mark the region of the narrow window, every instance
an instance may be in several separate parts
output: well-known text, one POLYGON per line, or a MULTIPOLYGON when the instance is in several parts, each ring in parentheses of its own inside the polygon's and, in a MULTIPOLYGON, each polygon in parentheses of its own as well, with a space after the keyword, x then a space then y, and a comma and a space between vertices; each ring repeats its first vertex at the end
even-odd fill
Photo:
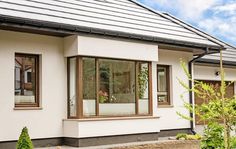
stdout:
POLYGON ((95 116, 96 114, 96 67, 95 58, 82 58, 83 68, 82 67, 83 79, 83 114, 85 117, 90 116, 95 116))
POLYGON ((149 83, 149 72, 148 63, 146 62, 138 62, 137 65, 138 65, 137 72, 138 92, 138 106, 139 114, 149 114, 149 83))
POLYGON ((69 82, 68 84, 69 88, 68 103, 69 111, 69 117, 76 117, 77 115, 77 105, 76 88, 76 73, 77 75, 76 70, 77 72, 76 65, 77 67, 76 62, 77 59, 75 58, 69 58, 68 64, 69 70, 68 78, 69 82))
POLYGON ((158 105, 170 105, 170 90, 169 92, 170 84, 169 72, 170 67, 165 65, 157 65, 157 93, 158 105))
POLYGON ((15 54, 15 106, 18 107, 38 107, 39 105, 39 79, 38 81, 39 75, 39 56, 37 55, 23 54, 15 54))

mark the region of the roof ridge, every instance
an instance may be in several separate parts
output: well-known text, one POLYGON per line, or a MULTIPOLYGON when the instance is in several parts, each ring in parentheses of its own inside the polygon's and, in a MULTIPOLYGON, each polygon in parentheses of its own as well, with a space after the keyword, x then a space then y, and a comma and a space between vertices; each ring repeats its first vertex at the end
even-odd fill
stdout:
MULTIPOLYGON (((128 0, 148 10, 161 16, 162 17, 171 21, 178 24, 179 25, 189 30, 202 37, 206 38, 210 41, 219 45, 220 46, 225 48, 225 46, 221 44, 222 42, 223 43, 234 48, 236 48, 216 38, 214 39, 217 40, 218 40, 218 42, 214 41, 215 40, 210 39, 207 37, 203 35, 198 33, 199 32, 194 31, 193 29, 196 29, 196 28, 190 25, 187 25, 189 24, 178 19, 173 16, 169 16, 166 12, 166 14, 160 12, 152 8, 141 3, 136 0, 128 0), (182 24, 181 23, 185 23, 184 24, 188 26, 189 27, 187 27, 182 24), (176 20, 180 21, 180 23, 178 22, 176 20), (166 16, 167 14, 168 16, 166 16), (194 28, 192 29, 190 28, 194 28), (219 43, 220 41, 221 43, 219 43)), ((198 30, 201 32, 204 32, 202 31, 198 30)), ((213 36, 212 38, 214 38, 213 36)))

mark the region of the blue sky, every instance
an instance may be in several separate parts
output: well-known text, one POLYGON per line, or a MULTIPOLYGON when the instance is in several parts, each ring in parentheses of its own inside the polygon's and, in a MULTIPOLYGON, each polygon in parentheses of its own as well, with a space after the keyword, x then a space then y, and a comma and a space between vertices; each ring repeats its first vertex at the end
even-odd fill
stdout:
POLYGON ((232 45, 236 46, 236 0, 137 0, 140 2, 161 12, 165 12, 169 13, 186 22, 224 41, 232 45))

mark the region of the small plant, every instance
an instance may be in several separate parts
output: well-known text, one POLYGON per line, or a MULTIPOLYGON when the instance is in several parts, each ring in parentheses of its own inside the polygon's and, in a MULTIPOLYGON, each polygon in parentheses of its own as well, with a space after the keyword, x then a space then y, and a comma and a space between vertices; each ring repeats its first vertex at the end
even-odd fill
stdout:
POLYGON ((176 139, 179 140, 201 140, 202 138, 202 136, 198 134, 192 135, 191 135, 184 133, 179 133, 178 135, 177 133, 176 139))
POLYGON ((186 140, 187 138, 187 134, 185 133, 179 133, 178 135, 177 133, 176 139, 179 140, 186 140))
POLYGON ((209 123, 208 123, 206 128, 204 130, 204 134, 201 144, 201 148, 204 149, 214 148, 215 149, 220 149, 224 148, 224 138, 223 134, 224 130, 223 126, 215 122, 211 122, 209 123))
POLYGON ((232 137, 231 140, 231 147, 232 149, 236 149, 236 137, 232 137))
POLYGON ((22 131, 16 146, 16 149, 33 149, 33 144, 29 136, 27 127, 24 127, 22 130, 22 131))

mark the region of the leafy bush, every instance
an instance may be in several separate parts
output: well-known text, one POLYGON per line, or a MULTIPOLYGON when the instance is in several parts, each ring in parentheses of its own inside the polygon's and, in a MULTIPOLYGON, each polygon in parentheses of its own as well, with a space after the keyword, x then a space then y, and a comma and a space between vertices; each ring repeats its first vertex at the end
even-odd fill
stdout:
POLYGON ((185 133, 179 133, 178 135, 177 133, 176 139, 179 140, 186 140, 187 138, 187 134, 185 133))
POLYGON ((201 140, 202 136, 198 134, 192 135, 191 135, 184 133, 179 133, 178 135, 177 133, 176 139, 179 140, 201 140))
POLYGON ((224 135, 223 137, 224 128, 223 126, 215 122, 209 122, 207 126, 204 131, 204 135, 203 138, 201 142, 201 148, 204 149, 220 149, 224 148, 224 135))
POLYGON ((16 149, 33 149, 33 144, 29 136, 27 127, 24 127, 22 130, 22 131, 16 146, 16 149))
POLYGON ((231 140, 231 147, 232 149, 236 149, 236 137, 232 137, 231 140))

